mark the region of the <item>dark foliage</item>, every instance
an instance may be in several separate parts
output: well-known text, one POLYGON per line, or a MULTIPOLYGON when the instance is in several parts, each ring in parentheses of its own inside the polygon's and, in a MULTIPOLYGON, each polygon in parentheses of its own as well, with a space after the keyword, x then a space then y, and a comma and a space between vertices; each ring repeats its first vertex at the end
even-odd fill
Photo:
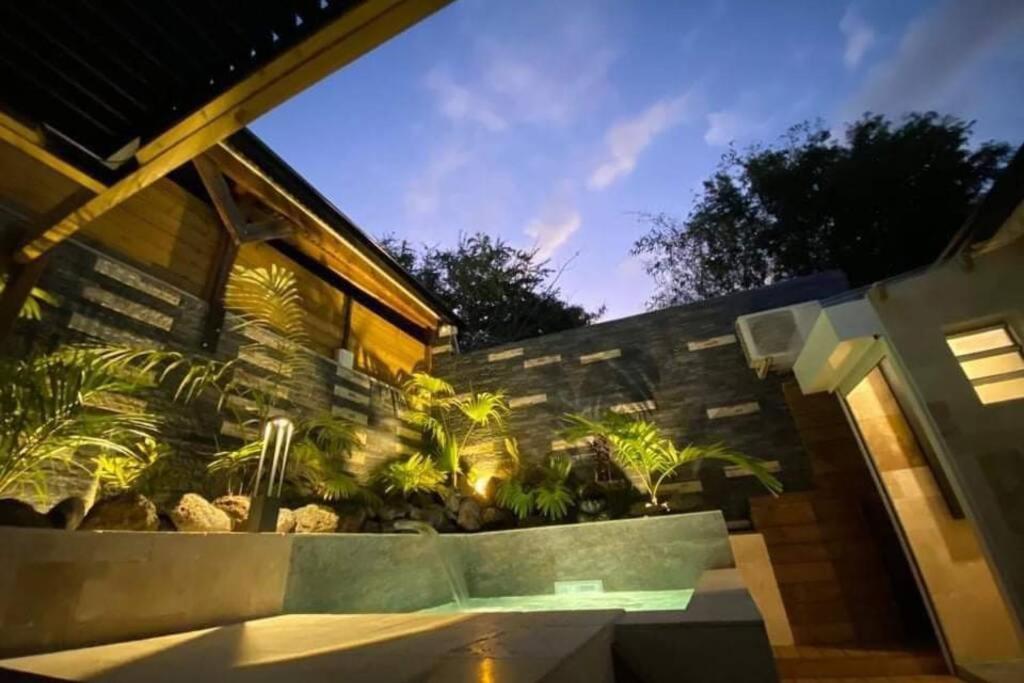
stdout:
POLYGON ((382 240, 382 246, 401 264, 425 285, 445 300, 464 322, 459 334, 460 348, 471 350, 587 325, 600 316, 603 310, 591 312, 563 300, 557 286, 557 272, 545 261, 537 261, 535 252, 517 249, 500 240, 481 233, 462 237, 453 248, 427 247, 418 250, 407 241, 388 236, 382 240))
POLYGON ((992 142, 970 146, 971 123, 931 113, 908 115, 898 123, 870 114, 847 126, 843 140, 836 140, 820 123, 796 125, 776 147, 756 146, 742 152, 732 150, 724 155, 716 172, 705 183, 688 218, 683 219, 667 214, 643 215, 650 231, 634 244, 633 253, 647 258, 647 268, 658 284, 649 306, 656 308, 753 288, 784 279, 830 269, 844 270, 852 286, 867 284, 932 262, 966 218, 1008 157, 1009 146, 992 142))

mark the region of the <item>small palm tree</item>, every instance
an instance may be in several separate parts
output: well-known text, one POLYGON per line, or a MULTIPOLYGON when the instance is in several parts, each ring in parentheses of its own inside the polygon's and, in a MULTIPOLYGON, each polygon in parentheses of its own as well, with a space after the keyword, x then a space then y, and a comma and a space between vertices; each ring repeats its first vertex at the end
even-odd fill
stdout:
POLYGON ((576 414, 564 417, 569 426, 562 432, 567 439, 599 438, 605 440, 611 448, 611 458, 622 468, 634 476, 653 506, 659 506, 658 491, 662 484, 685 466, 704 459, 722 460, 748 470, 773 496, 782 490, 781 482, 769 472, 762 461, 733 451, 720 444, 705 446, 690 444, 680 448, 662 434, 656 424, 641 418, 633 418, 609 411, 602 419, 595 420, 576 414))
POLYGON ((433 493, 438 491, 444 482, 445 474, 439 470, 433 460, 421 454, 417 453, 404 460, 393 461, 385 465, 379 476, 384 486, 385 493, 401 493, 402 496, 407 497, 415 493, 433 493))
POLYGON ((425 373, 414 373, 404 385, 405 399, 410 409, 408 416, 409 421, 421 429, 427 442, 429 450, 445 471, 450 473, 452 487, 457 486, 465 449, 480 430, 496 431, 502 428, 509 408, 503 393, 481 392, 462 397, 456 395, 453 387, 445 381, 425 373), (459 426, 464 427, 459 435, 459 426))
MULTIPOLYGON (((225 294, 225 304, 238 318, 232 329, 252 340, 240 349, 240 354, 259 359, 275 376, 274 381, 243 381, 238 372, 232 372, 226 382, 219 378, 217 385, 222 393, 221 405, 229 409, 247 437, 242 447, 218 453, 210 465, 210 471, 226 473, 230 481, 239 480, 249 487, 253 485, 261 447, 259 428, 273 415, 287 408, 287 400, 308 390, 308 384, 317 382, 315 364, 309 351, 310 339, 306 326, 306 315, 295 274, 273 264, 269 269, 235 266, 225 294)), ((295 440, 285 473, 285 480, 302 492, 312 492, 328 501, 365 495, 366 491, 346 469, 345 464, 358 441, 356 426, 351 422, 328 413, 309 417, 295 417, 295 440)))
POLYGON ((152 438, 157 426, 157 419, 146 411, 128 412, 111 409, 125 398, 151 387, 152 383, 127 367, 100 361, 93 349, 73 348, 20 360, 0 358, 0 497, 24 486, 33 487, 38 495, 45 495, 46 475, 56 467, 70 467, 90 471, 95 457, 112 464, 118 458, 135 459, 139 457, 138 447, 152 438))
POLYGON ((520 519, 526 519, 534 510, 553 521, 564 518, 574 503, 574 498, 568 483, 572 468, 572 461, 563 455, 550 456, 545 464, 531 466, 523 462, 517 440, 508 437, 505 441, 506 457, 494 476, 499 482, 495 494, 495 500, 499 506, 511 511, 520 519))

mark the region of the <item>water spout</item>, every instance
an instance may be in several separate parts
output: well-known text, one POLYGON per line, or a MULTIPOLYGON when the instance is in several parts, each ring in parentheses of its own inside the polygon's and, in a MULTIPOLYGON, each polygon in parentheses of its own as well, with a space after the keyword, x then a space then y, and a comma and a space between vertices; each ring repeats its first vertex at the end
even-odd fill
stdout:
POLYGON ((394 525, 395 531, 408 531, 431 538, 431 542, 445 572, 454 602, 457 607, 463 607, 468 600, 468 592, 463 574, 451 557, 446 553, 439 534, 434 527, 427 523, 421 521, 407 520, 397 520, 394 525))

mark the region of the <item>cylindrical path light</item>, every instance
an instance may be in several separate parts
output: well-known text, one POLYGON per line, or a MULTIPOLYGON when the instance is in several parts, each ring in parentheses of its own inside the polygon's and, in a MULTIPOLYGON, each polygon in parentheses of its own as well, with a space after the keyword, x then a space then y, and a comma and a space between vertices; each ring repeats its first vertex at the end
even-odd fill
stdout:
POLYGON ((277 417, 268 421, 264 428, 262 445, 246 528, 250 532, 259 532, 276 531, 280 501, 294 426, 287 417, 277 417), (265 489, 261 486, 269 452, 271 459, 265 489))

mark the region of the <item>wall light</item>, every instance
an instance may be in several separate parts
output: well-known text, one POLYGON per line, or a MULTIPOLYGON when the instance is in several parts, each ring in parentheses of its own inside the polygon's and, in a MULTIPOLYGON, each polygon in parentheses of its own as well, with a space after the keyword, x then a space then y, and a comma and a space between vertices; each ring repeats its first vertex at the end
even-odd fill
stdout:
POLYGON ((982 404, 988 404, 1024 398, 1024 356, 1019 345, 1005 324, 947 336, 946 341, 982 404))

